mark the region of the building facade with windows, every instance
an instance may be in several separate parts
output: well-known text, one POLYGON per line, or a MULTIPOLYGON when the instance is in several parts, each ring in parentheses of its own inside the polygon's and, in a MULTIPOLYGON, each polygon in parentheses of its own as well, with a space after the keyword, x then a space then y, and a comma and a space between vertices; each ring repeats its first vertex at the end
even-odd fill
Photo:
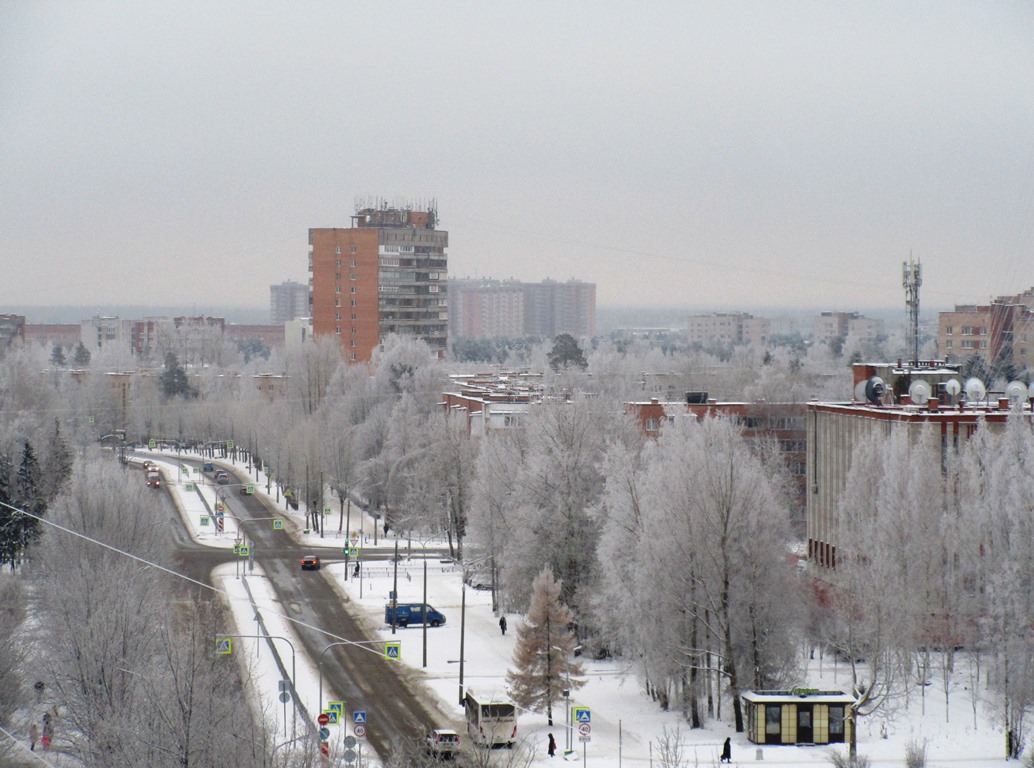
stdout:
POLYGON ((312 331, 314 335, 330 335, 339 339, 344 358, 351 362, 367 362, 382 339, 393 333, 424 340, 436 356, 444 357, 447 343, 448 319, 447 290, 447 260, 448 232, 436 230, 437 216, 435 208, 423 211, 392 207, 358 208, 350 228, 314 228, 309 230, 312 331))
POLYGON ((279 325, 299 317, 307 317, 309 312, 309 289, 307 285, 293 281, 286 281, 278 285, 270 285, 270 322, 274 325, 279 325))
POLYGON ((1034 367, 1034 287, 1016 296, 1002 296, 985 305, 956 305, 953 311, 938 313, 938 341, 940 354, 948 361, 963 361, 975 357, 990 365, 1001 363, 1011 364, 1022 370, 1034 367))
POLYGON ((482 279, 450 280, 449 290, 450 335, 454 337, 481 338, 507 337, 514 338, 530 336, 552 339, 561 334, 568 334, 577 339, 592 338, 596 332, 596 285, 573 279, 566 282, 549 280, 533 283, 510 280, 482 279))

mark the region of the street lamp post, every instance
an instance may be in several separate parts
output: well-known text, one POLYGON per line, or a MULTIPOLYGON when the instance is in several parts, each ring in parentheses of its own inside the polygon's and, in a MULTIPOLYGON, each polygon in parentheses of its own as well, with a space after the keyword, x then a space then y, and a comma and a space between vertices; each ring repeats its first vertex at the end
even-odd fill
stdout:
MULTIPOLYGON (((261 635, 227 634, 217 633, 216 637, 231 638, 277 640, 282 640, 287 643, 291 649, 292 657, 292 661, 291 684, 293 689, 296 679, 296 657, 294 645, 289 639, 283 636, 261 635)), ((292 725, 292 737, 296 738, 297 716, 297 707, 295 707, 292 725)), ((284 702, 284 710, 285 732, 287 727, 286 722, 286 699, 284 702)))

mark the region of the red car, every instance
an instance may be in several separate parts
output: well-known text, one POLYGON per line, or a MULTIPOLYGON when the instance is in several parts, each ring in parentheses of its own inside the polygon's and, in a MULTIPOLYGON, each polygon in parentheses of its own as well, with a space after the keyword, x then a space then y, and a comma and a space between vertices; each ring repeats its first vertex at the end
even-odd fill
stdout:
POLYGON ((306 555, 301 560, 301 570, 319 570, 321 566, 320 559, 319 557, 312 555, 306 555))

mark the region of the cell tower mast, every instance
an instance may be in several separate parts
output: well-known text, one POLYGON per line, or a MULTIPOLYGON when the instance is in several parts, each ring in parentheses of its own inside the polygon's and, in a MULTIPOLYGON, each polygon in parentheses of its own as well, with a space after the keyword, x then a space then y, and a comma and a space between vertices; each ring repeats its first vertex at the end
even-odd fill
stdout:
POLYGON ((922 283, 921 262, 913 260, 910 252, 909 260, 903 263, 903 284, 906 294, 906 306, 909 314, 908 337, 908 349, 912 356, 912 365, 918 365, 919 359, 919 290, 922 283))

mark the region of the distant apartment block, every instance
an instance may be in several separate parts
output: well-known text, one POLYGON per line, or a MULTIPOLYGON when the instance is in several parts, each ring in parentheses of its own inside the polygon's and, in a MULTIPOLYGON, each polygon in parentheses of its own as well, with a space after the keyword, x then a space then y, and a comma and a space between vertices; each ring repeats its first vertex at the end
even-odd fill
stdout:
POLYGON ((702 345, 717 343, 735 345, 743 344, 766 345, 771 332, 771 321, 767 318, 756 317, 747 313, 712 313, 690 316, 687 321, 687 342, 702 345))
POLYGON ((884 333, 884 322, 878 319, 868 318, 856 312, 848 312, 828 311, 816 316, 813 321, 813 343, 827 343, 833 339, 850 337, 859 340, 875 340, 884 333))
POLYGON ((24 327, 24 337, 27 343, 37 344, 50 348, 54 346, 59 346, 67 348, 76 346, 80 343, 82 328, 81 324, 51 323, 26 323, 24 327))
POLYGON ((350 228, 314 228, 309 230, 312 332, 318 336, 329 335, 339 339, 344 359, 354 362, 368 362, 381 340, 391 334, 423 339, 437 356, 445 357, 448 330, 447 261, 448 232, 436 230, 437 212, 433 206, 423 211, 383 205, 357 209, 350 228))
POLYGON ((296 318, 309 316, 309 289, 307 285, 293 281, 287 281, 277 285, 270 285, 270 321, 272 325, 280 325, 296 318))
POLYGON ((129 331, 127 339, 135 355, 160 362, 169 351, 176 355, 180 363, 187 365, 204 365, 220 360, 225 338, 225 319, 220 317, 182 317, 157 317, 128 322, 129 331))
POLYGON ((938 313, 938 340, 940 354, 948 361, 961 361, 975 357, 989 364, 1000 362, 1011 364, 1022 369, 1034 367, 1034 287, 1016 296, 1000 296, 987 305, 957 305, 953 311, 938 313))
POLYGON ((11 345, 17 340, 24 342, 26 338, 26 319, 23 315, 7 314, 0 314, 0 347, 6 347, 11 345))
POLYGON ((109 316, 96 316, 80 323, 80 339, 85 347, 91 351, 99 349, 109 344, 124 347, 128 344, 130 337, 131 321, 109 316))
POLYGON ((510 280, 482 279, 452 279, 449 285, 450 337, 512 337, 533 336, 552 339, 561 334, 569 334, 577 339, 593 337, 596 332, 596 285, 573 279, 563 283, 551 280, 533 283, 510 280))

